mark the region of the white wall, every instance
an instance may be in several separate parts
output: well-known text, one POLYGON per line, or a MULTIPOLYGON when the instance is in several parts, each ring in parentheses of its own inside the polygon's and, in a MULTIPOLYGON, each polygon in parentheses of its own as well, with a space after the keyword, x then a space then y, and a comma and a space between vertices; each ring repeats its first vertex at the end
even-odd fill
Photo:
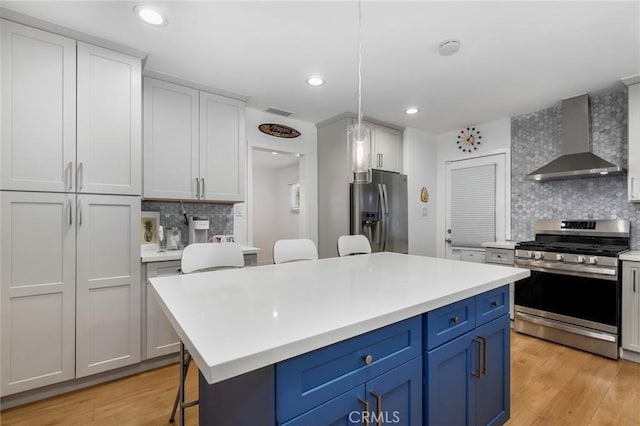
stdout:
POLYGON ((277 239, 300 238, 300 211, 291 210, 290 205, 290 184, 299 182, 299 165, 295 165, 277 170, 275 174, 276 184, 275 194, 276 206, 276 219, 274 223, 277 230, 277 239))
POLYGON ((318 235, 317 176, 317 130, 314 124, 302 121, 266 113, 262 111, 246 108, 247 161, 247 175, 246 202, 237 204, 234 219, 234 233, 238 242, 242 244, 253 245, 252 229, 253 225, 250 216, 252 212, 251 206, 253 194, 253 187, 248 183, 253 181, 252 160, 252 152, 254 147, 283 152, 301 154, 300 163, 301 207, 299 221, 300 237, 312 239, 317 245, 318 235), (278 138, 260 132, 258 126, 263 123, 274 123, 283 124, 295 128, 300 132, 301 136, 292 139, 278 138))
POLYGON ((436 256, 437 252, 436 240, 438 235, 436 231, 437 204, 438 200, 436 193, 438 177, 437 172, 437 157, 438 149, 436 136, 432 134, 413 128, 406 128, 404 134, 404 172, 408 177, 408 250, 410 254, 429 256, 436 256), (428 203, 421 202, 420 195, 422 186, 427 188, 429 195, 428 203))
MULTIPOLYGON (((437 257, 445 257, 445 240, 446 236, 445 221, 446 209, 445 202, 445 162, 494 154, 500 152, 505 152, 507 161, 507 173, 510 177, 510 157, 511 135, 510 117, 489 122, 476 124, 468 127, 474 127, 481 132, 482 142, 477 152, 466 154, 460 151, 456 142, 461 129, 454 131, 437 135, 437 174, 438 178, 437 189, 437 199, 442 202, 437 203, 437 220, 436 231, 437 257)), ((510 238, 510 179, 507 179, 507 197, 506 201, 507 209, 507 238, 510 238)))

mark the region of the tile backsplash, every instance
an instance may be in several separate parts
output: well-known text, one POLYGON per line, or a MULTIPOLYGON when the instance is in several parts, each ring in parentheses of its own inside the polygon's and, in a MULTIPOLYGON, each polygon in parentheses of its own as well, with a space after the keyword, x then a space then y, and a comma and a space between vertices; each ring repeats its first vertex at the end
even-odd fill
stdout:
MULTIPOLYGON (((534 239, 534 220, 545 218, 574 219, 628 219, 631 224, 631 248, 640 249, 640 205, 627 202, 627 176, 608 176, 538 182, 527 180, 526 175, 559 156, 561 152, 562 124, 562 111, 559 105, 541 111, 512 117, 511 124, 512 173, 511 177, 512 207, 512 239, 518 241, 534 239)), ((592 135, 593 153, 613 163, 627 167, 627 96, 625 92, 617 91, 610 93, 591 96, 592 135)))
MULTIPOLYGON (((201 216, 209 218, 209 227, 208 236, 209 238, 215 235, 233 235, 233 225, 234 221, 232 204, 218 204, 188 203, 184 202, 184 207, 188 217, 193 216, 201 216)), ((185 246, 188 242, 188 226, 185 221, 180 202, 156 201, 142 201, 142 211, 160 212, 160 225, 164 227, 180 227, 182 240, 185 246)))

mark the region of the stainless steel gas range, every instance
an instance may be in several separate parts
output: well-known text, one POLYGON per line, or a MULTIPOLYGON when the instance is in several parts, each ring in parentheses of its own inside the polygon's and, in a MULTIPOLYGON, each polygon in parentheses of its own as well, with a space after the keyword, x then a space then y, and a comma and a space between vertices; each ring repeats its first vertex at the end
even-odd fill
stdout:
POLYGON ((619 350, 621 291, 621 284, 618 255, 629 249, 630 226, 627 220, 602 220, 590 221, 568 220, 538 220, 535 225, 536 240, 518 243, 515 252, 515 265, 532 270, 531 277, 515 283, 515 330, 520 332, 581 349, 611 358, 617 359, 619 350))

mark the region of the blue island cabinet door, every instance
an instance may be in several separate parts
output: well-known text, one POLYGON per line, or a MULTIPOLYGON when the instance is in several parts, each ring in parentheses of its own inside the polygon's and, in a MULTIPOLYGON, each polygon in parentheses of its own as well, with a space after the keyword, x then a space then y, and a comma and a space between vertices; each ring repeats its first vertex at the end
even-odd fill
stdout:
POLYGON ((474 387, 473 374, 479 374, 477 351, 478 340, 474 341, 475 330, 457 338, 431 351, 427 352, 425 362, 425 388, 426 392, 424 409, 425 413, 425 426, 463 426, 475 424, 475 414, 474 387))
POLYGON ((364 424, 363 418, 366 414, 365 387, 362 385, 336 397, 321 405, 287 422, 281 424, 281 426, 308 426, 312 425, 323 426, 348 426, 364 424))
POLYGON ((422 426, 422 357, 418 357, 366 383, 366 392, 369 405, 369 424, 373 425, 386 424, 401 426, 422 426))
POLYGON ((510 323, 508 315, 503 316, 476 329, 475 334, 484 340, 485 349, 484 366, 481 377, 477 379, 474 376, 476 397, 476 425, 502 425, 509 419, 510 413, 510 323))

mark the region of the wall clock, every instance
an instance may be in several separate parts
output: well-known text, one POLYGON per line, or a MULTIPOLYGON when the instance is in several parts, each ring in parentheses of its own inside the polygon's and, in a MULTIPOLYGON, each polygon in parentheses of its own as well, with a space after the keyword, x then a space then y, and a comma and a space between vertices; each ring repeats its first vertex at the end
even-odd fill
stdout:
POLYGON ((457 142, 458 148, 465 152, 470 153, 477 149, 481 142, 482 136, 480 135, 480 131, 475 129, 475 127, 470 128, 468 127, 460 131, 460 133, 457 137, 457 142))

